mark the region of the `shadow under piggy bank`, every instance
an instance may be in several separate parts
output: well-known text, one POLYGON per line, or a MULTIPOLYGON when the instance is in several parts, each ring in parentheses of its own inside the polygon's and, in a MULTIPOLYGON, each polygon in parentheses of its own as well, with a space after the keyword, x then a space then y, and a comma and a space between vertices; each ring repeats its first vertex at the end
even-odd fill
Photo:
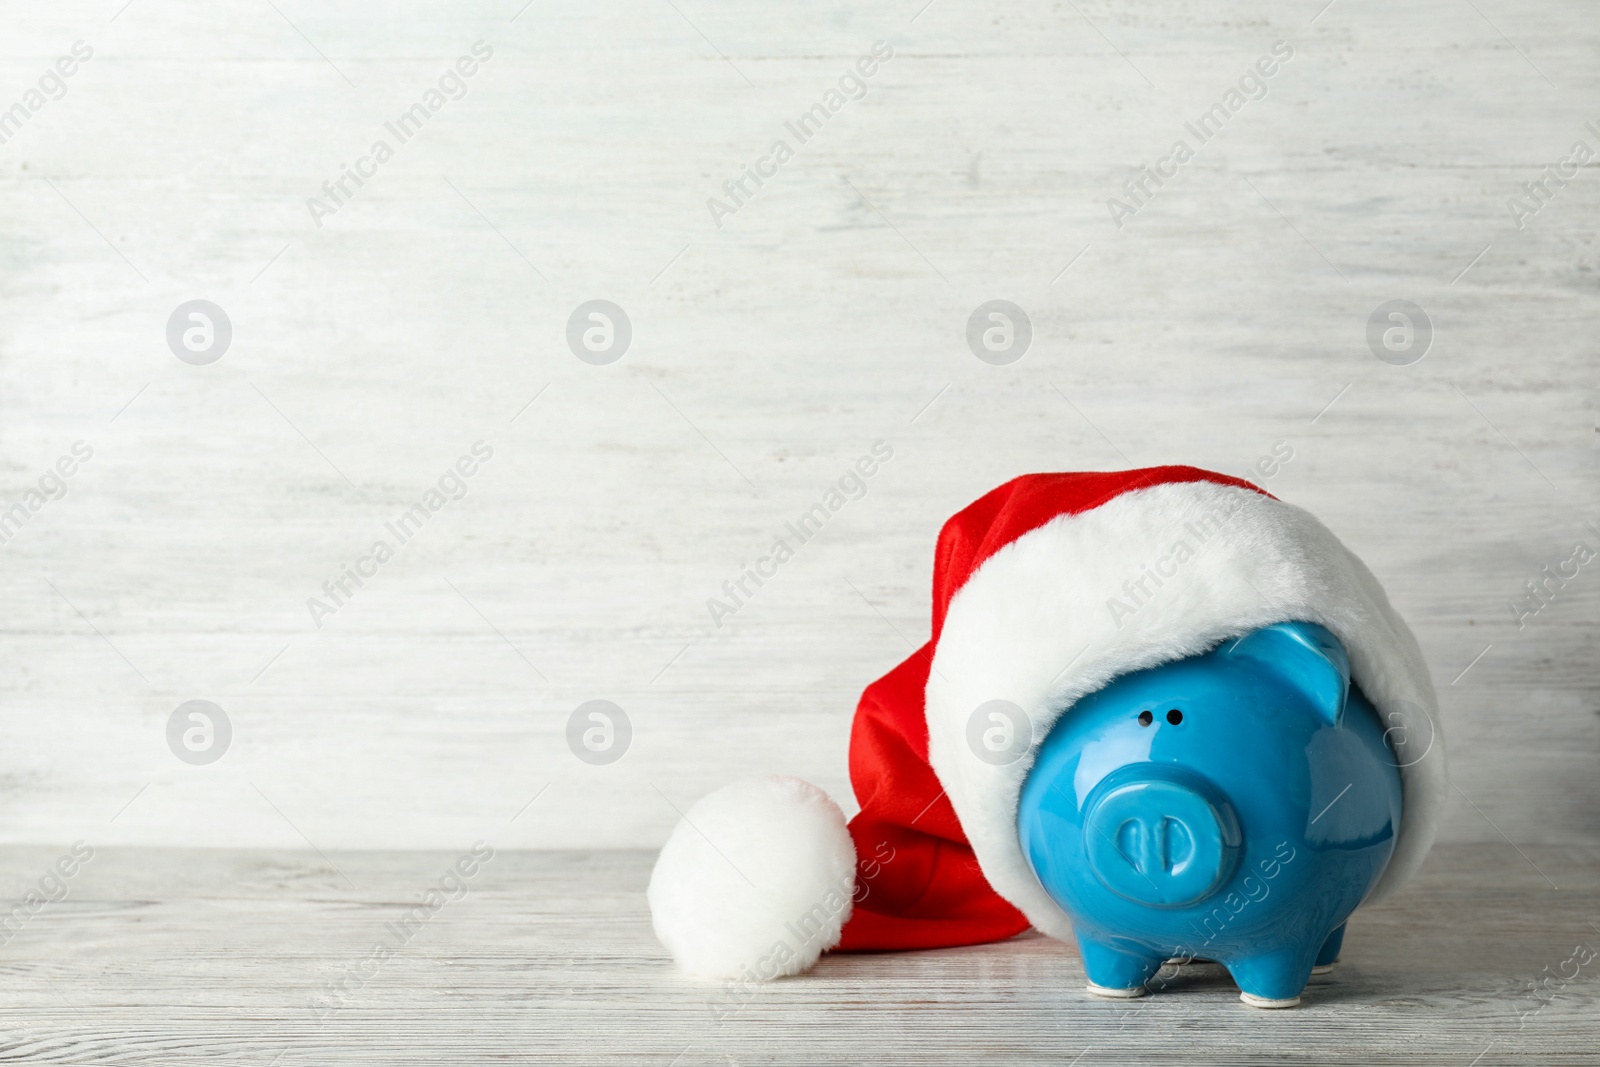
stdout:
POLYGON ((1314 968, 1330 967, 1338 957, 1346 920, 1376 884, 1394 849, 1401 811, 1400 774, 1377 713, 1350 678, 1347 654, 1331 632, 1313 623, 1294 622, 1265 627, 1207 653, 1129 674, 1077 702, 1045 738, 1020 796, 1018 822, 1023 849, 1039 881, 1072 920, 1092 993, 1110 997, 1140 996, 1168 958, 1213 960, 1227 968, 1247 1004, 1258 1007, 1294 1007, 1314 968))

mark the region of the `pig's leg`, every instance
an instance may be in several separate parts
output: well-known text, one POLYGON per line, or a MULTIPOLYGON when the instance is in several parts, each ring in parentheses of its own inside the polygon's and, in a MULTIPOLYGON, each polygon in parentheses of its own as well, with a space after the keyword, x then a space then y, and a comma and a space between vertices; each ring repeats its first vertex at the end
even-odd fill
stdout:
POLYGON ((1341 924, 1328 937, 1323 944, 1315 959, 1313 968, 1311 973, 1315 975, 1329 973, 1340 954, 1345 929, 1345 925, 1341 924))
POLYGON ((1310 974, 1321 941, 1314 940, 1303 944, 1293 944, 1227 962, 1227 966, 1241 992, 1241 1000, 1252 1007, 1265 1008, 1287 1008, 1297 1005, 1310 974))
POLYGON ((1089 939, 1080 933, 1077 938, 1088 981, 1087 989, 1092 994, 1114 998, 1128 998, 1142 996, 1147 992, 1145 984, 1162 966, 1165 955, 1140 955, 1089 939))

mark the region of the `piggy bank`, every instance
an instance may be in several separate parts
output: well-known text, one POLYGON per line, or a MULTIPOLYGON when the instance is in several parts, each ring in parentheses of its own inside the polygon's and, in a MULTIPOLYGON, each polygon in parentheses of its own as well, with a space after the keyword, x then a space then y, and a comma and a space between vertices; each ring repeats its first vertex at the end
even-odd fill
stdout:
POLYGON ((1122 676, 1077 702, 1044 739, 1019 797, 1018 826, 1023 850, 1040 882, 1071 919, 1092 993, 1115 997, 1140 996, 1162 963, 1172 957, 1212 959, 1227 967, 1247 1005, 1293 1007, 1314 969, 1335 962, 1347 919, 1378 881, 1394 849, 1402 802, 1399 770, 1378 715, 1350 678, 1348 659, 1340 641, 1318 624, 1291 622, 1261 628, 1210 652, 1122 676))

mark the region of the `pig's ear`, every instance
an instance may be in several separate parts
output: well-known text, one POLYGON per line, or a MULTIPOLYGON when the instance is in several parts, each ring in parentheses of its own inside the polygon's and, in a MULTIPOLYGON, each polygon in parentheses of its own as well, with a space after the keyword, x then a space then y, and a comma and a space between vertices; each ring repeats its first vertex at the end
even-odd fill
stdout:
POLYGON ((1330 631, 1314 623, 1288 621, 1251 632, 1224 649, 1224 655, 1259 662, 1304 692, 1321 717, 1331 724, 1338 725, 1345 707, 1350 677, 1348 657, 1341 643, 1330 631))

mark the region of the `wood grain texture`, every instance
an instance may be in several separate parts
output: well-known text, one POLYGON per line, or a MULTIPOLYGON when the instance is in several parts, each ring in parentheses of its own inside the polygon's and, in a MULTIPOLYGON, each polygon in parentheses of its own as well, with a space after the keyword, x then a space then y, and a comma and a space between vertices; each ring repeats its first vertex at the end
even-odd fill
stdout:
MULTIPOLYGON (((809 975, 736 993, 678 975, 652 936, 642 894, 652 857, 646 852, 499 852, 469 879, 467 895, 446 906, 335 1003, 325 990, 368 954, 460 853, 334 853, 326 861, 310 852, 101 849, 70 883, 70 897, 44 910, 5 947, 0 982, 0 1060, 62 1064, 573 1063, 1018 1063, 1099 1065, 1112 1063, 1589 1064, 1600 1062, 1600 958, 1534 1002, 1525 992, 1534 979, 1561 972, 1575 945, 1600 946, 1600 857, 1589 848, 1532 847, 1526 860, 1504 844, 1441 847, 1410 890, 1353 918, 1341 961, 1328 977, 1315 977, 1299 1009, 1270 1013, 1244 1007, 1227 975, 1212 967, 1188 968, 1162 992, 1128 1003, 1090 998, 1075 948, 1035 935, 996 945, 918 953, 829 956, 809 975)), ((43 871, 57 851, 11 847, 3 851, 5 871, 43 871)))
POLYGON ((1283 440, 1295 453, 1267 488, 1315 512, 1370 563, 1417 632, 1443 695, 1456 786, 1443 834, 1453 840, 1600 844, 1600 572, 1587 570, 1519 631, 1508 602, 1600 518, 1596 414, 1600 175, 1586 165, 1519 231, 1505 203, 1600 120, 1600 21, 1578 0, 1183 4, 737 3, 732 0, 473 2, 213 4, 113 1, 0 7, 0 104, 10 106, 79 38, 95 55, 0 151, 0 507, 10 506, 80 438, 95 456, 0 552, 0 840, 162 846, 446 848, 504 821, 548 782, 540 811, 508 828, 505 847, 652 847, 695 797, 745 772, 801 773, 844 798, 847 724, 858 692, 926 637, 931 546, 943 518, 1019 472, 1184 462, 1240 473, 1283 440), (479 438, 496 456, 348 606, 316 629, 307 600, 479 438), (705 604, 879 438, 895 457, 737 616, 714 628, 705 604), (880 39, 895 58, 720 230, 705 204, 880 39), (336 214, 316 225, 305 205, 480 38, 495 57, 336 214), (1296 56, 1120 230, 1106 204, 1281 39, 1296 56), (1379 363, 1364 342, 1368 315, 1396 297, 1421 303, 1437 327, 1428 357, 1408 368, 1379 363), (572 309, 597 296, 622 304, 635 326, 632 349, 608 368, 579 363, 563 340, 572 309), (207 368, 174 359, 163 330, 178 303, 201 296, 223 305, 235 326, 231 351, 207 368), (1002 296, 1031 315, 1034 346, 1012 367, 980 364, 963 339, 972 308, 1002 296), (608 768, 580 764, 563 740, 571 710, 604 697, 632 716, 633 748, 608 768), (167 716, 196 697, 226 708, 236 737, 220 763, 191 768, 166 748, 167 716))

